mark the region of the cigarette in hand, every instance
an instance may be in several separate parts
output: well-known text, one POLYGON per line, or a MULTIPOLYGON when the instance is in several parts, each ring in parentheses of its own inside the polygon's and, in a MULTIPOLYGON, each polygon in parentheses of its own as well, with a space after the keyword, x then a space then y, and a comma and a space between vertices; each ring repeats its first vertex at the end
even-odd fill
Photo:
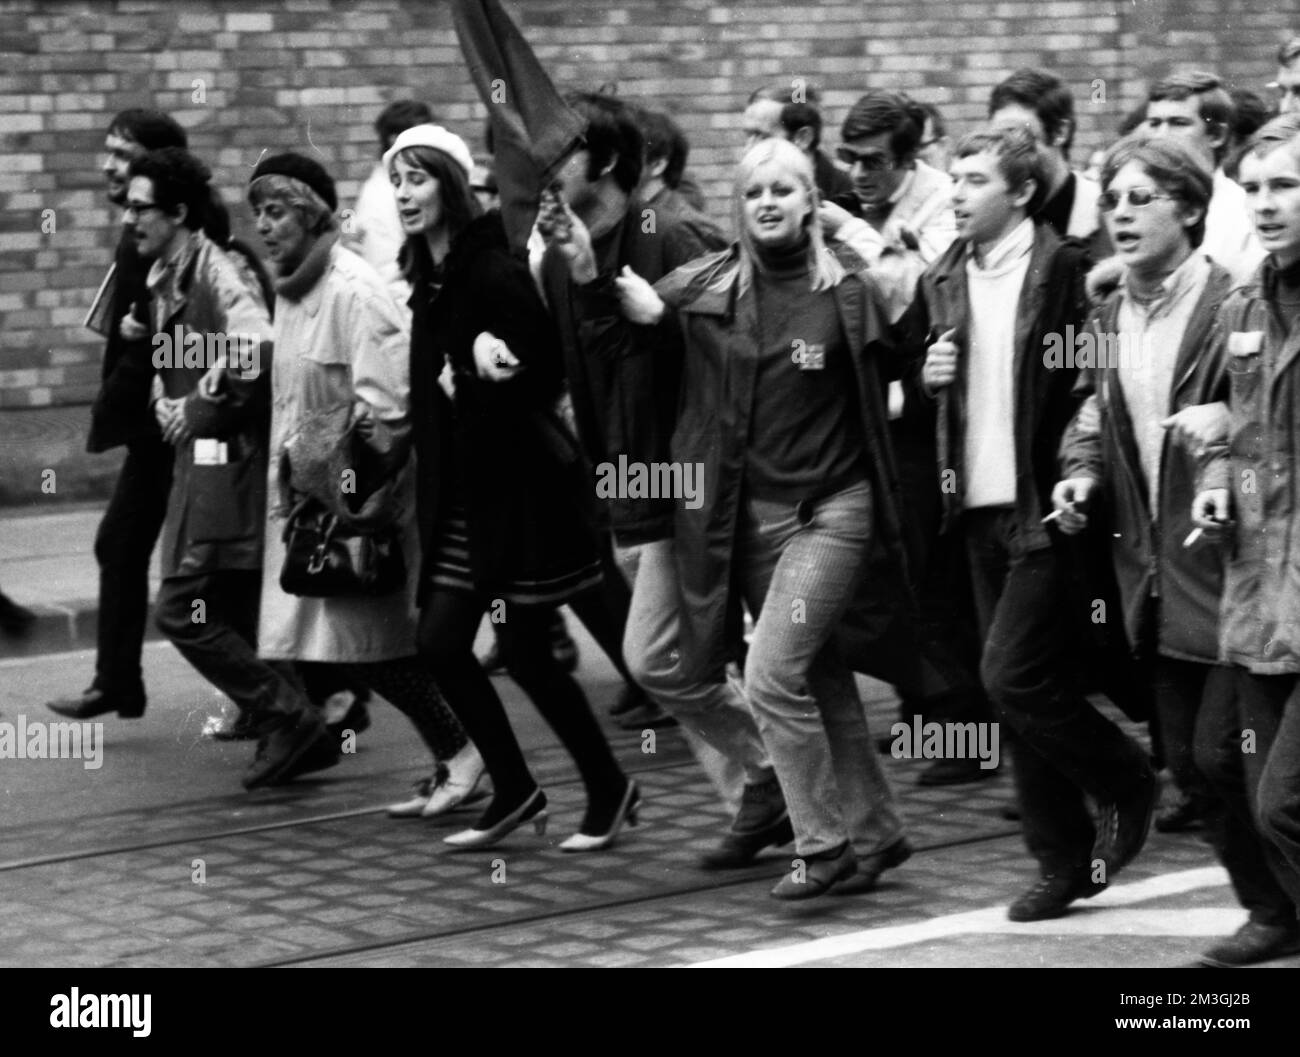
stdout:
POLYGON ((1041 524, 1046 524, 1058 518, 1062 515, 1063 511, 1059 510, 1055 510, 1051 513, 1041 519, 1041 524))
POLYGON ((1203 535, 1203 530, 1198 526, 1186 537, 1183 543, 1183 548, 1189 548, 1195 544, 1203 535))

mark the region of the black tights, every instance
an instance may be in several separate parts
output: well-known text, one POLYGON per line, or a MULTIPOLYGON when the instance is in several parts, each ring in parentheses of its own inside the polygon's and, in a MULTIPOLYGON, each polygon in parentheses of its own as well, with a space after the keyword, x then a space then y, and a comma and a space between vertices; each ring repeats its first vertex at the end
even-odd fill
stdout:
POLYGON ((296 662, 295 667, 311 702, 319 708, 334 693, 345 690, 358 694, 368 690, 377 693, 404 714, 412 723, 436 762, 445 762, 456 755, 466 746, 468 739, 465 731, 442 697, 426 666, 418 657, 363 663, 296 662))
MULTIPOLYGON (((481 823, 488 826, 523 803, 536 786, 498 694, 472 652, 474 638, 488 603, 484 597, 436 587, 421 614, 418 639, 421 657, 430 665, 435 681, 480 752, 494 784, 496 798, 481 823)), ((550 607, 507 604, 504 621, 497 625, 503 659, 512 678, 520 685, 575 761, 587 791, 589 808, 605 813, 621 799, 627 783, 578 684, 557 664, 551 651, 549 631, 550 607)))

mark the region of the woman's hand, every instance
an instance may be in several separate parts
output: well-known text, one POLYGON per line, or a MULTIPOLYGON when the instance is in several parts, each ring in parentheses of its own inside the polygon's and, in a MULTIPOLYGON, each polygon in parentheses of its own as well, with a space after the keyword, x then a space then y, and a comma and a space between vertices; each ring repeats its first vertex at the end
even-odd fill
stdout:
POLYGON ((626 264, 619 275, 613 280, 623 314, 629 322, 642 325, 654 325, 660 322, 667 307, 651 285, 626 264))
POLYGON ((510 380, 523 369, 523 365, 513 354, 506 343, 485 330, 477 336, 473 344, 473 356, 478 376, 484 380, 499 382, 510 380))
POLYGON ((185 418, 184 409, 184 400, 180 398, 172 399, 163 397, 155 402, 155 416, 162 430, 163 440, 172 445, 180 445, 191 439, 192 433, 185 418))
POLYGON ((598 270, 591 238, 587 227, 555 190, 548 189, 542 193, 537 223, 537 227, 548 247, 554 246, 566 261, 573 281, 581 285, 592 282, 597 278, 598 270))
POLYGON ((1162 420, 1160 424, 1163 428, 1171 430, 1173 440, 1181 443, 1196 456, 1200 456, 1209 446, 1227 444, 1230 422, 1230 410, 1224 402, 1189 406, 1162 420))
POLYGON ((119 325, 119 333, 122 338, 128 341, 134 341, 142 339, 147 335, 148 331, 146 326, 138 321, 135 317, 137 310, 137 304, 133 302, 129 313, 122 318, 119 325))
POLYGON ((835 203, 824 200, 818 205, 817 216, 824 237, 831 239, 836 238, 844 224, 856 218, 849 211, 835 203))

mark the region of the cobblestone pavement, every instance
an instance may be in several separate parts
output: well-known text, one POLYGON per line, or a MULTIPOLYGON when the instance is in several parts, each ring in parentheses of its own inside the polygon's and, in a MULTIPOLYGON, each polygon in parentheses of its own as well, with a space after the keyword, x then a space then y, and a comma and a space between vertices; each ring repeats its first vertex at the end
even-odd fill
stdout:
MULTIPOLYGON (((773 850, 746 871, 702 873, 694 862, 726 826, 726 816, 675 730, 658 731, 653 755, 638 734, 609 731, 620 758, 641 784, 646 803, 640 820, 606 853, 571 857, 556 847, 582 817, 582 791, 568 759, 505 679, 498 682, 551 803, 551 832, 519 831, 493 850, 458 854, 439 839, 474 819, 474 809, 429 822, 388 819, 381 806, 423 769, 403 717, 379 704, 358 756, 313 779, 252 795, 239 791, 237 775, 251 747, 215 745, 195 735, 214 696, 165 644, 146 650, 153 705, 138 724, 106 723, 104 767, 94 772, 73 761, 0 761, 0 884, 7 913, 0 918, 0 966, 679 966, 697 964, 922 965, 1178 965, 1241 922, 1242 915, 1207 849, 1193 836, 1157 837, 1109 891, 1060 921, 1018 926, 1005 921, 1005 906, 1032 878, 1016 825, 1001 818, 1011 789, 1007 774, 969 786, 918 787, 919 761, 885 760, 917 853, 869 894, 780 905, 766 891, 790 865, 792 849, 773 850)), ((0 712, 38 719, 45 694, 76 687, 86 653, 0 662, 0 712)), ((600 670, 586 670, 601 715, 617 688, 600 670)), ((869 713, 874 730, 888 730, 891 704, 876 686, 869 713)))

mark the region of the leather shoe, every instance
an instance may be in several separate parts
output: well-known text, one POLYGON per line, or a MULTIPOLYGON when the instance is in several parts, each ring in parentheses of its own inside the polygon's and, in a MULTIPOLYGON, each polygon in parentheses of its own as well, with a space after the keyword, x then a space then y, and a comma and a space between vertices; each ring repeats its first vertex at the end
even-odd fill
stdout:
POLYGON ((1188 832, 1203 829, 1208 809, 1207 805, 1197 799, 1180 793, 1176 799, 1162 807, 1156 814, 1153 823, 1156 831, 1164 833, 1188 832))
POLYGON ((242 779, 242 784, 247 789, 279 784, 299 760, 325 732, 324 725, 318 713, 313 709, 304 709, 300 714, 291 718, 260 739, 254 759, 242 779))
POLYGON ((856 871, 856 862, 850 842, 846 842, 837 848, 801 859, 804 869, 790 871, 775 885, 770 894, 773 898, 784 900, 805 900, 819 897, 827 893, 837 883, 851 876, 856 871))
POLYGON ((1138 854, 1145 842, 1150 828, 1158 794, 1158 782, 1153 771, 1148 767, 1137 787, 1123 799, 1101 805, 1096 838, 1092 855, 1093 860, 1101 859, 1105 863, 1107 881, 1111 879, 1138 854))
POLYGON ((1271 925, 1248 920, 1234 935, 1207 950, 1198 960, 1203 964, 1216 967, 1233 967, 1253 964, 1300 953, 1300 927, 1293 925, 1271 925))
POLYGON ((881 851, 859 858, 856 864, 856 873, 836 886, 834 894, 838 895, 859 894, 873 890, 885 870, 899 866, 912 856, 914 849, 905 836, 901 836, 881 851))
POLYGON ((706 870, 736 869, 749 865, 764 848, 788 843, 795 838, 782 792, 778 781, 774 776, 766 781, 749 783, 744 786, 740 808, 730 830, 716 847, 701 857, 700 866, 706 870))
POLYGON ((47 703, 47 707, 58 714, 77 720, 84 720, 114 712, 121 718, 139 718, 144 714, 145 700, 123 702, 92 686, 76 697, 59 699, 47 703))
POLYGON ((1009 921, 1028 922, 1056 918, 1067 914, 1070 903, 1079 898, 1090 898, 1104 889, 1104 885, 1094 882, 1085 870, 1078 873, 1065 875, 1045 875, 1011 904, 1008 910, 1009 921))
POLYGON ((326 732, 320 735, 301 756, 284 770, 272 784, 283 784, 303 775, 327 769, 336 765, 341 761, 342 755, 335 739, 326 732))

